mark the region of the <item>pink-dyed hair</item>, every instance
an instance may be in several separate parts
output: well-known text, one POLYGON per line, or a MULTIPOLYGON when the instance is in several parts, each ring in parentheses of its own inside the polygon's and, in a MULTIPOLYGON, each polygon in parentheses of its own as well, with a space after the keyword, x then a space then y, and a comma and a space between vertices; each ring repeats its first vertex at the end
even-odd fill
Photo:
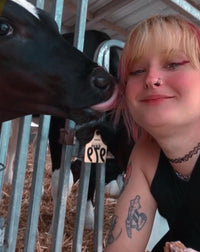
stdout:
POLYGON ((136 140, 137 140, 140 127, 135 123, 134 119, 130 113, 127 106, 125 94, 126 85, 128 76, 131 69, 135 61, 136 61, 145 55, 152 46, 157 49, 163 49, 170 54, 171 50, 181 48, 189 59, 194 68, 200 68, 200 30, 193 24, 187 21, 179 16, 170 15, 166 16, 156 15, 145 20, 139 24, 133 29, 129 35, 124 48, 121 55, 119 67, 119 90, 120 90, 114 113, 114 122, 117 123, 122 115, 130 137, 131 136, 136 140))

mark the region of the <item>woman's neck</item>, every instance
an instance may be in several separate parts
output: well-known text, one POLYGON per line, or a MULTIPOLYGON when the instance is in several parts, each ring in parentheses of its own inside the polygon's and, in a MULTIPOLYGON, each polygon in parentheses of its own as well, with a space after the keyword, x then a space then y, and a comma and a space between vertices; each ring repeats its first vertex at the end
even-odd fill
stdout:
POLYGON ((194 124, 193 127, 184 127, 177 129, 176 128, 165 130, 166 131, 161 130, 152 132, 152 135, 155 139, 169 160, 174 169, 179 172, 186 175, 191 173, 197 159, 200 153, 200 127, 198 126, 194 127, 194 124))

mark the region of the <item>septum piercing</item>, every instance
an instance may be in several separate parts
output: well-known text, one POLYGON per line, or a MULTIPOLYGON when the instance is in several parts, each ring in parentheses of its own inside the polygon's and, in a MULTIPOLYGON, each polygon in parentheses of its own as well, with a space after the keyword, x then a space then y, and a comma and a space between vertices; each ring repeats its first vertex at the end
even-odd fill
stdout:
POLYGON ((160 86, 162 82, 161 78, 159 77, 155 83, 153 84, 156 86, 160 86))

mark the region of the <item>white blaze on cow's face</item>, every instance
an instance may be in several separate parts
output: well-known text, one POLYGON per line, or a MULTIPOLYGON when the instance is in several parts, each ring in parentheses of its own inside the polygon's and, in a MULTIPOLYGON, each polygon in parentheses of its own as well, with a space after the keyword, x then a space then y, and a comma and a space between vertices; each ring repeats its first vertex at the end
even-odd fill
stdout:
POLYGON ((32 4, 29 2, 25 0, 10 0, 18 4, 24 8, 30 13, 35 16, 35 17, 39 19, 37 8, 32 4))

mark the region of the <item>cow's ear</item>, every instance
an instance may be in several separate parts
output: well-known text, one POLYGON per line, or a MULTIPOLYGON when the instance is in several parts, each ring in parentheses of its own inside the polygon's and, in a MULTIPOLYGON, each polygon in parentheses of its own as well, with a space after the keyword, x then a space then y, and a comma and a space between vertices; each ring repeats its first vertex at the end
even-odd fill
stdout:
POLYGON ((1 17, 0 18, 0 36, 8 36, 12 35, 14 30, 12 26, 5 18, 1 17))
POLYGON ((37 9, 37 13, 39 17, 40 22, 44 24, 45 27, 51 28, 51 30, 53 30, 57 33, 59 33, 59 29, 57 23, 51 16, 49 13, 41 9, 37 9))

